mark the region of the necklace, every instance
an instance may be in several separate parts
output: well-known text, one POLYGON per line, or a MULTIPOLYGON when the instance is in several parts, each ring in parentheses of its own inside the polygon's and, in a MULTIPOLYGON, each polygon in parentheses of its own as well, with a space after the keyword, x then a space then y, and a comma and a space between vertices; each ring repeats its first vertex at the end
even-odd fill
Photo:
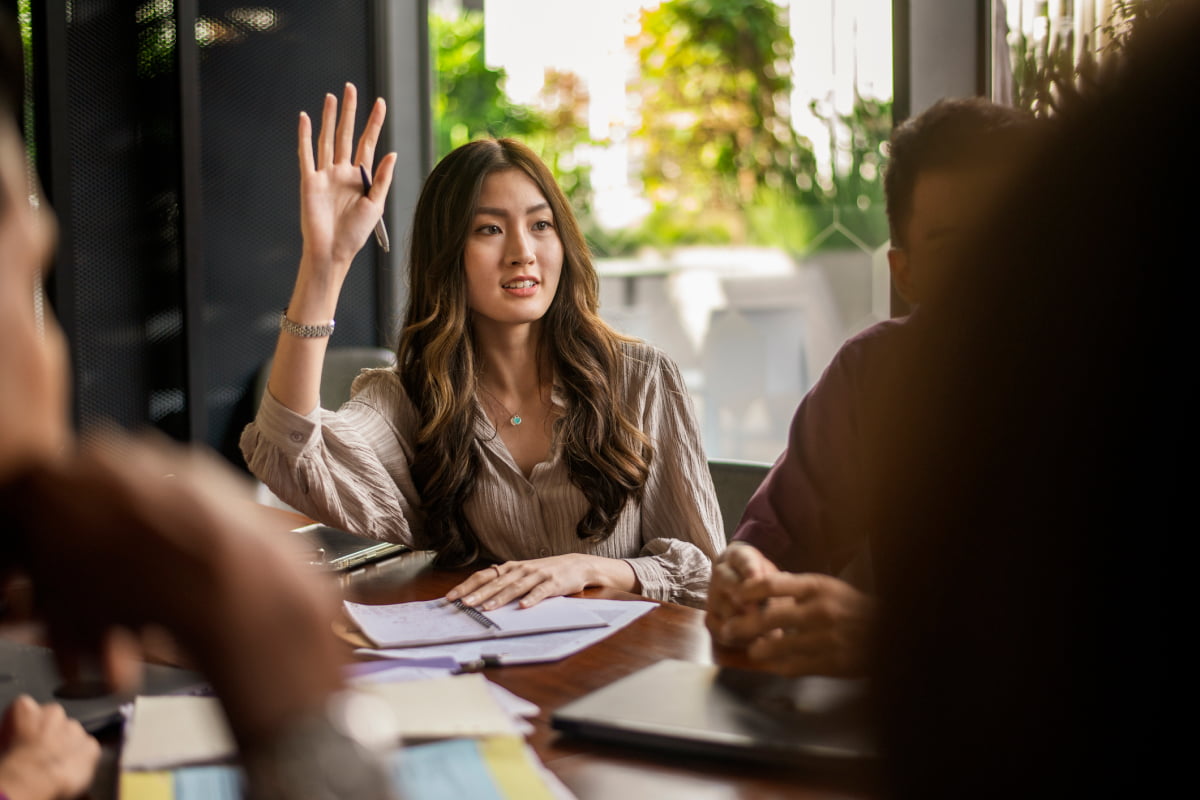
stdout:
POLYGON ((514 426, 518 426, 522 424, 523 420, 519 414, 511 412, 494 394, 481 384, 477 383, 478 388, 482 389, 509 417, 509 422, 514 426))

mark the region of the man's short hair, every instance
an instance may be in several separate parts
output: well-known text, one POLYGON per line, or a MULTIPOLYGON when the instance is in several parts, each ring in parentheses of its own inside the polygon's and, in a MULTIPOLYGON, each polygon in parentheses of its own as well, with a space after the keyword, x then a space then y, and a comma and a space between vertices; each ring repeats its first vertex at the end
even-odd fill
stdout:
POLYGON ((884 177, 884 190, 891 237, 896 245, 903 246, 903 231, 911 216, 914 188, 920 174, 929 170, 963 169, 1013 163, 1031 141, 1035 123, 1033 115, 1024 110, 995 103, 980 97, 941 99, 923 112, 895 127, 889 140, 889 155, 884 177))

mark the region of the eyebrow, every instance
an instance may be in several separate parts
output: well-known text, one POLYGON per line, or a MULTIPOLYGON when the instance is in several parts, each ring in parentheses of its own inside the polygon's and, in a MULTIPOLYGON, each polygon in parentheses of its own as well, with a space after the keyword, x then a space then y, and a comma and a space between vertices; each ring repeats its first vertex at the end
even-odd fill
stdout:
MULTIPOLYGON (((485 207, 481 206, 476 208, 475 214, 486 214, 501 217, 508 217, 508 212, 504 209, 492 207, 485 207)), ((526 216, 545 209, 549 209, 549 203, 543 202, 527 207, 524 212, 526 216)))

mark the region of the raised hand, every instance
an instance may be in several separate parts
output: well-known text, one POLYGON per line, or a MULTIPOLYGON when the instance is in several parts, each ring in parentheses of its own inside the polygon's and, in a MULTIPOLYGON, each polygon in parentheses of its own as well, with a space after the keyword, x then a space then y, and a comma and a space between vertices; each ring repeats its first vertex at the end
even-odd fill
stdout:
POLYGON ((376 147, 386 114, 386 107, 382 98, 375 101, 355 150, 353 145, 354 121, 357 105, 357 92, 354 84, 346 83, 339 117, 337 98, 328 93, 324 101, 320 130, 314 151, 312 139, 312 122, 306 113, 301 112, 298 129, 298 145, 301 179, 301 228, 305 243, 301 270, 311 269, 314 277, 332 280, 339 288, 353 258, 363 245, 382 214, 397 157, 389 152, 372 171, 376 147), (364 194, 360 165, 373 174, 371 190, 364 194))

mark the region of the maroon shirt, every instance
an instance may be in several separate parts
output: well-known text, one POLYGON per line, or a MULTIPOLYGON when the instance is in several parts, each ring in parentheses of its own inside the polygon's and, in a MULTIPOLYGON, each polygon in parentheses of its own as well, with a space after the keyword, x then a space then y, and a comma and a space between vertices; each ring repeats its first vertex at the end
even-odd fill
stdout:
POLYGON ((846 341, 815 385, 802 400, 792 420, 787 447, 748 504, 733 538, 755 546, 782 569, 793 572, 841 573, 854 558, 866 558, 867 536, 858 516, 866 510, 864 465, 869 464, 869 436, 864 435, 869 402, 880 399, 889 374, 887 369, 905 336, 907 317, 880 322, 846 341))

